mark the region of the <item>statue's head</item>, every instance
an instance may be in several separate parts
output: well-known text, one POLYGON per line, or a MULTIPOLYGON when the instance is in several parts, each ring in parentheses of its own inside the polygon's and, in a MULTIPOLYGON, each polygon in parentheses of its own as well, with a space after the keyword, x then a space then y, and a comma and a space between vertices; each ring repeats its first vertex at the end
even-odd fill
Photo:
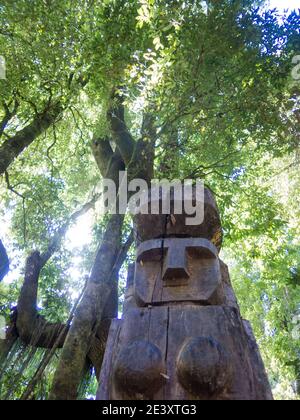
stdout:
POLYGON ((200 224, 190 224, 193 215, 186 213, 187 205, 184 191, 177 195, 173 190, 166 196, 161 189, 155 189, 146 194, 141 197, 141 201, 140 208, 146 210, 145 214, 137 214, 134 218, 134 222, 138 244, 151 239, 172 238, 202 238, 210 241, 220 250, 222 242, 222 230, 220 217, 218 208, 212 192, 207 187, 199 191, 194 186, 189 205, 201 214, 197 215, 200 220, 200 224), (171 204, 166 206, 166 202, 171 204), (169 207, 166 212, 165 207, 169 207))
POLYGON ((147 241, 141 244, 138 251, 135 274, 135 296, 138 302, 142 306, 173 302, 196 302, 204 304, 221 304, 221 298, 220 292, 221 282, 221 272, 217 248, 210 242, 206 239, 196 238, 169 238, 162 240, 153 240, 147 241))
MULTIPOLYGON (((138 248, 135 273, 134 295, 139 305, 144 306, 175 302, 197 302, 203 304, 218 304, 222 303, 221 273, 218 255, 222 238, 220 218, 216 203, 210 190, 205 189, 202 198, 204 220, 200 225, 192 226, 186 223, 188 216, 185 212, 181 214, 172 214, 176 205, 174 194, 171 198, 170 214, 160 214, 136 215, 135 222, 137 234, 140 244, 138 248)), ((150 199, 147 198, 146 203, 150 210, 150 199)), ((194 192, 194 205, 198 197, 194 192)), ((158 203, 161 210, 161 203, 158 203)))

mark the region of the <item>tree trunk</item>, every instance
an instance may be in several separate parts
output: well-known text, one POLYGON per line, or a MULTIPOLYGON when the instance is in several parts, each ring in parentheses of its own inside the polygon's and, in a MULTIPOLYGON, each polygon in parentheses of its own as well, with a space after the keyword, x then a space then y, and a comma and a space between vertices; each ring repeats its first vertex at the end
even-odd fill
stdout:
POLYGON ((97 330, 99 320, 101 320, 106 303, 113 288, 112 275, 120 247, 122 228, 124 217, 123 215, 113 215, 110 219, 101 245, 98 252, 86 290, 81 302, 78 307, 64 345, 58 368, 57 367, 49 400, 75 400, 77 397, 77 393, 85 363, 86 357, 97 330))
MULTIPOLYGON (((48 323, 45 319, 38 314, 37 307, 38 282, 42 264, 42 259, 40 253, 36 251, 29 256, 26 263, 25 274, 25 278, 18 303, 17 310, 17 318, 16 325, 19 336, 24 343, 33 347, 52 348, 58 337, 65 328, 63 324, 48 323)), ((62 347, 67 331, 61 337, 57 347, 62 347)))
MULTIPOLYGON (((103 241, 97 254, 95 262, 85 293, 76 313, 71 327, 65 342, 58 367, 55 374, 49 400, 75 400, 85 364, 87 353, 91 350, 90 354, 95 355, 95 348, 102 356, 104 346, 95 342, 95 336, 104 336, 106 344, 107 333, 103 335, 101 320, 105 306, 114 286, 113 277, 114 267, 117 263, 118 252, 120 251, 120 245, 124 215, 112 215, 109 220, 103 241)), ((92 146, 93 154, 102 176, 113 180, 119 191, 119 172, 127 168, 130 180, 136 178, 141 178, 150 181, 153 175, 154 147, 155 140, 153 118, 148 114, 144 119, 142 130, 142 138, 135 142, 129 132, 124 119, 124 107, 120 102, 108 115, 111 125, 113 139, 116 145, 115 152, 111 147, 109 139, 94 139, 92 146)))

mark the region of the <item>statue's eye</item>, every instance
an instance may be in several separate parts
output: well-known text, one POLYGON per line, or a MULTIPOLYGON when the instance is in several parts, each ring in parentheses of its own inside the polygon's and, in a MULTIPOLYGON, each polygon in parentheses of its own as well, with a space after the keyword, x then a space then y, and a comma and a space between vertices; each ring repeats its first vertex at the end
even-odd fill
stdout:
POLYGON ((137 260, 142 266, 146 263, 149 262, 158 262, 162 261, 166 252, 166 249, 164 249, 161 247, 162 248, 149 249, 140 254, 137 260))
POLYGON ((191 257, 194 259, 216 259, 216 255, 209 249, 204 247, 194 246, 189 246, 191 247, 186 247, 186 251, 190 257, 191 257))

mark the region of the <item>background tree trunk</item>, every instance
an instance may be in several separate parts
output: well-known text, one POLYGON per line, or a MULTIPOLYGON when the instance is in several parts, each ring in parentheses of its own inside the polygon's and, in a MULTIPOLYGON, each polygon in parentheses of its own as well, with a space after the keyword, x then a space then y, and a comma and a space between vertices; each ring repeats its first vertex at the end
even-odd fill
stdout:
POLYGON ((77 309, 61 355, 58 367, 56 371, 49 400, 75 400, 85 364, 86 356, 99 326, 98 323, 102 316, 105 305, 113 288, 112 276, 120 248, 122 228, 124 217, 123 215, 113 215, 110 219, 101 245, 98 251, 96 258, 88 284, 82 300, 77 309))
MULTIPOLYGON (((99 337, 104 308, 114 287, 113 278, 114 266, 118 264, 118 255, 120 248, 124 215, 112 215, 108 223, 102 244, 99 249, 85 293, 76 313, 62 352, 50 395, 50 400, 76 400, 78 388, 87 355, 97 332, 99 337)), ((154 118, 149 114, 145 115, 142 127, 142 136, 138 141, 134 141, 126 125, 124 117, 124 109, 121 98, 117 96, 118 104, 107 113, 111 126, 113 140, 116 145, 116 151, 112 150, 109 139, 95 139, 92 145, 93 154, 102 176, 113 180, 119 191, 119 172, 126 168, 130 179, 139 178, 150 182, 153 175, 154 149, 155 139, 154 118)))

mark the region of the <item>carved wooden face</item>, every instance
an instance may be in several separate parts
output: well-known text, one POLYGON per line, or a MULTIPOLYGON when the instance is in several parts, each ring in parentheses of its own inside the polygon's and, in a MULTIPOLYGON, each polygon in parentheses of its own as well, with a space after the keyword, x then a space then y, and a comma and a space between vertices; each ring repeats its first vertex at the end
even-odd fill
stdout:
POLYGON ((211 242, 205 239, 197 238, 186 239, 178 238, 170 238, 166 239, 152 240, 143 243, 138 249, 135 276, 135 294, 138 304, 144 306, 175 302, 197 302, 203 304, 221 304, 220 300, 221 272, 217 249, 211 242))

